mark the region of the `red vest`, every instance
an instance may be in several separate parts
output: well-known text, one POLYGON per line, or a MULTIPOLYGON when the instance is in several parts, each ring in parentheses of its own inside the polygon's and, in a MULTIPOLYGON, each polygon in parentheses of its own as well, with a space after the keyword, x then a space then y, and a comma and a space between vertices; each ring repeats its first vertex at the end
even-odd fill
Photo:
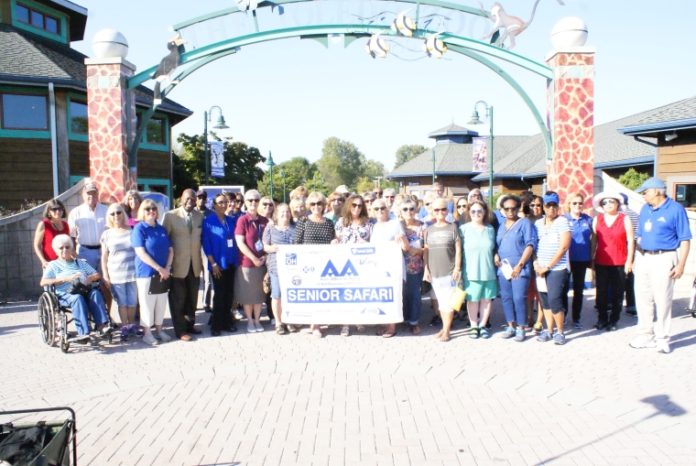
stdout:
POLYGON ((597 216, 596 232, 597 240, 597 245, 595 257, 595 264, 606 266, 624 266, 627 260, 627 239, 623 213, 619 213, 616 218, 613 224, 609 227, 605 222, 605 214, 601 214, 597 216))

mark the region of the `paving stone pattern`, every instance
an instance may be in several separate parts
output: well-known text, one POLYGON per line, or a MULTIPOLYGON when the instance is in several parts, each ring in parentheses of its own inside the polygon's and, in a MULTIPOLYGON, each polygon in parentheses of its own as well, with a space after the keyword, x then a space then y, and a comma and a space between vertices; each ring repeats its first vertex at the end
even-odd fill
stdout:
MULTIPOLYGON (((241 332, 216 338, 205 335, 193 343, 176 342, 150 347, 138 342, 72 349, 68 355, 42 344, 36 323, 36 305, 10 305, 0 308, 0 410, 67 405, 76 409, 78 425, 78 461, 80 465, 447 465, 528 464, 590 465, 696 464, 696 384, 693 375, 696 364, 696 320, 684 312, 694 276, 684 276, 677 285, 671 355, 658 354, 654 349, 635 350, 628 346, 636 319, 623 313, 619 331, 605 334, 589 329, 594 322, 593 293, 588 291, 583 314, 584 330, 570 333, 565 347, 531 340, 521 343, 501 339, 498 331, 503 319, 498 304, 494 309, 495 335, 489 340, 471 340, 459 322, 449 343, 436 342, 432 327, 416 338, 403 331, 389 341, 374 335, 374 328, 344 339, 334 327, 323 340, 302 333, 280 336, 271 331, 252 334, 241 332)), ((424 301, 424 324, 430 319, 429 303, 424 301)), ((208 315, 197 314, 201 329, 208 315)))

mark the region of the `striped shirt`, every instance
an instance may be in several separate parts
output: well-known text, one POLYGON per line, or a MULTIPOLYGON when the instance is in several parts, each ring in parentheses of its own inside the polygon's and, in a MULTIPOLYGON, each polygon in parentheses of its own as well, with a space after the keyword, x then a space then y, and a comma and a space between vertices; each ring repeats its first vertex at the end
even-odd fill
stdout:
POLYGON ((123 284, 135 281, 135 252, 131 243, 131 230, 108 229, 103 232, 101 239, 102 250, 106 249, 108 251, 107 268, 110 282, 114 284, 123 284))
MULTIPOLYGON (((569 223, 567 218, 563 216, 559 216, 549 225, 545 224, 546 218, 541 218, 535 222, 539 242, 537 249, 537 260, 541 266, 545 266, 550 263, 559 248, 562 233, 570 231, 569 223)), ((569 269, 569 263, 568 250, 562 257, 551 269, 552 271, 569 269)))

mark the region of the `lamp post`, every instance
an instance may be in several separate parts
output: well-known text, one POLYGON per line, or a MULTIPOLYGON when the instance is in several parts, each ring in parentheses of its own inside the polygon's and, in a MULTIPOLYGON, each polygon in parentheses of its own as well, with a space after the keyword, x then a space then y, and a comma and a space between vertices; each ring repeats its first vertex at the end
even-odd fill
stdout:
POLYGON ((467 124, 474 125, 484 124, 483 123, 480 118, 477 109, 479 105, 483 105, 485 109, 485 117, 489 123, 489 147, 487 148, 488 154, 487 160, 489 175, 489 204, 492 210, 493 206, 493 176, 494 154, 494 128, 493 124, 494 114, 494 110, 493 106, 482 100, 475 103, 471 121, 467 124))
POLYGON ((212 106, 209 110, 204 112, 204 147, 205 169, 205 184, 207 185, 209 182, 210 165, 209 156, 208 127, 208 122, 212 121, 212 116, 213 110, 217 109, 219 112, 219 116, 217 122, 213 128, 216 129, 226 129, 230 127, 226 125, 220 106, 212 106))
POLYGON ((283 169, 281 168, 279 171, 280 176, 281 176, 283 187, 283 202, 285 203, 287 202, 286 197, 286 182, 285 173, 283 169))
POLYGON ((270 184, 270 195, 271 199, 274 199, 274 189, 273 172, 273 168, 275 164, 272 158, 272 154, 270 150, 269 152, 269 156, 266 163, 269 168, 270 184))

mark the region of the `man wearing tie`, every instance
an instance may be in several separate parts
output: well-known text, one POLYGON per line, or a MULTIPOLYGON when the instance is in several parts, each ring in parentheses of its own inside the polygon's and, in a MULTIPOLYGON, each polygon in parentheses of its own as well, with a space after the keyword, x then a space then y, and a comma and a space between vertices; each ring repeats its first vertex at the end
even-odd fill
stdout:
POLYGON ((173 278, 169 295, 170 310, 176 336, 183 341, 192 341, 192 334, 202 333, 195 329, 195 311, 197 306, 199 279, 202 270, 201 239, 203 216, 196 208, 196 193, 191 189, 185 189, 181 195, 179 207, 166 213, 163 219, 163 225, 171 240, 174 252, 171 274, 173 278))

